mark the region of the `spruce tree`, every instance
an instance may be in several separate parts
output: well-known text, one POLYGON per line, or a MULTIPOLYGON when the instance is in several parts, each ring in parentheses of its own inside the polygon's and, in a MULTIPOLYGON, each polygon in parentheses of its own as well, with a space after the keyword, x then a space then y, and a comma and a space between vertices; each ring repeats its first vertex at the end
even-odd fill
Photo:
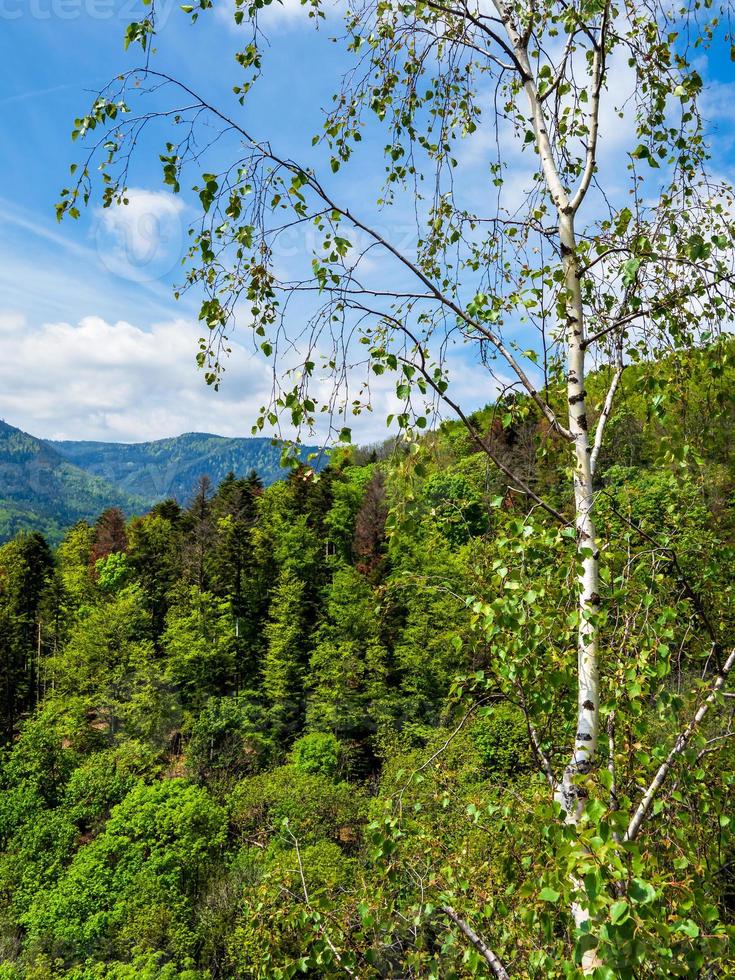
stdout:
POLYGON ((304 607, 305 585, 289 568, 285 568, 281 573, 270 604, 269 621, 264 629, 267 645, 263 666, 262 687, 268 717, 273 734, 284 742, 290 741, 298 732, 303 722, 303 691, 305 660, 304 627, 304 607))

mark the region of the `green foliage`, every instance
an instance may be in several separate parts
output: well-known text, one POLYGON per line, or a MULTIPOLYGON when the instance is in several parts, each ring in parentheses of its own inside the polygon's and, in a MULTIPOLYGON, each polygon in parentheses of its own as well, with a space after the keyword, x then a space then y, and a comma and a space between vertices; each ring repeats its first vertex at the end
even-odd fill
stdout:
POLYGON ((337 571, 328 590, 325 605, 325 618, 314 634, 314 647, 309 666, 309 693, 307 723, 312 730, 327 730, 349 746, 369 746, 369 738, 389 716, 390 700, 387 696, 387 653, 381 641, 379 623, 375 607, 376 599, 369 585, 359 573, 349 567, 337 571))
MULTIPOLYGON (((607 446, 594 508, 604 550, 599 619, 605 718, 613 741, 601 745, 601 765, 583 781, 584 817, 573 833, 561 820, 528 733, 560 773, 574 726, 577 623, 572 533, 509 495, 457 427, 447 424, 399 462, 355 465, 349 451, 315 481, 302 471, 271 488, 233 477, 199 495, 185 511, 171 501, 120 529, 128 548, 93 561, 100 533, 83 522, 72 528, 54 555, 39 536, 25 535, 0 549, 0 615, 15 671, 15 718, 0 755, 0 957, 8 978, 212 980, 216 977, 379 976, 486 977, 486 965, 440 909, 451 905, 520 977, 573 978, 583 949, 595 942, 610 977, 695 976, 733 970, 732 818, 735 763, 725 698, 696 733, 635 843, 621 840, 642 791, 708 690, 714 660, 735 637, 733 474, 731 449, 715 436, 679 459, 661 453, 657 420, 648 420, 632 386, 622 412, 632 443, 607 446), (589 929, 575 932, 568 911, 575 900, 590 912, 589 929)), ((715 390, 700 391, 701 369, 692 364, 680 384, 689 405, 719 404, 715 390)), ((552 446, 539 464, 538 480, 552 479, 558 465, 552 446)), ((490 426, 491 409, 477 423, 490 426)))
POLYGON ((263 768, 274 744, 264 734, 265 712, 254 705, 247 696, 237 698, 229 697, 210 698, 192 723, 186 753, 187 768, 201 780, 219 777, 237 778, 247 773, 254 773, 263 768))
POLYGON ((482 764, 489 772, 502 776, 515 776, 531 771, 535 765, 529 745, 528 734, 525 720, 521 711, 507 704, 498 704, 488 710, 486 715, 473 727, 472 736, 479 752, 482 764))
POLYGON ((303 681, 305 665, 304 622, 304 604, 305 584, 286 566, 281 574, 271 600, 268 623, 264 629, 267 647, 263 662, 262 690, 267 706, 270 726, 276 738, 286 741, 297 731, 303 714, 303 681))
POLYGON ((359 839, 361 825, 364 819, 366 799, 359 787, 343 781, 339 782, 321 773, 306 773, 293 766, 284 766, 242 781, 231 792, 228 801, 232 824, 242 840, 259 840, 275 851, 293 848, 293 837, 302 845, 315 844, 321 840, 340 842, 347 848, 353 847, 359 839))
POLYGON ((127 555, 123 552, 114 552, 105 557, 98 559, 95 564, 95 569, 98 587, 103 592, 114 593, 120 590, 131 579, 131 571, 127 555))
POLYGON ((168 613, 166 629, 161 640, 166 658, 166 679, 178 693, 184 705, 195 709, 200 708, 208 697, 227 691, 233 679, 235 666, 235 627, 228 602, 192 586, 168 613))
POLYGON ((335 776, 339 770, 343 753, 342 743, 331 733, 321 732, 314 732, 303 736, 296 741, 291 750, 290 759, 295 768, 302 773, 320 775, 331 777, 335 776))
POLYGON ((463 476, 438 473, 429 478, 424 485, 423 492, 424 499, 430 508, 429 514, 432 522, 453 546, 465 544, 470 538, 483 533, 487 527, 487 511, 480 496, 475 493, 463 476))
POLYGON ((113 810, 102 832, 76 855, 53 889, 38 895, 23 918, 32 948, 74 958, 127 952, 132 944, 139 948, 155 950, 165 943, 180 961, 192 951, 191 917, 194 897, 216 862, 225 839, 225 815, 204 790, 173 779, 157 785, 136 787, 113 810))

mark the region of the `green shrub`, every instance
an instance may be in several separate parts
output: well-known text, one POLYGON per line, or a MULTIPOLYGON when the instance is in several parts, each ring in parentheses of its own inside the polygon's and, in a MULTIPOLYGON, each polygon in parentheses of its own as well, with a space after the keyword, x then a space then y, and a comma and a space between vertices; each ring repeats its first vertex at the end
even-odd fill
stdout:
POLYGON ((214 697, 209 699, 191 727, 191 734, 186 753, 186 762, 189 771, 201 779, 213 776, 241 776, 258 772, 264 765, 269 755, 270 741, 262 734, 263 722, 256 707, 243 699, 214 697))
POLYGON ((484 767, 488 772, 512 776, 527 771, 533 766, 526 723, 521 711, 510 704, 498 704, 492 708, 492 712, 485 717, 477 720, 472 730, 472 735, 484 767))
POLYGON ((329 777, 333 777, 339 770, 342 756, 342 746, 339 740, 331 733, 319 733, 315 732, 303 736, 294 743, 291 753, 291 761, 298 771, 308 774, 317 774, 329 777))

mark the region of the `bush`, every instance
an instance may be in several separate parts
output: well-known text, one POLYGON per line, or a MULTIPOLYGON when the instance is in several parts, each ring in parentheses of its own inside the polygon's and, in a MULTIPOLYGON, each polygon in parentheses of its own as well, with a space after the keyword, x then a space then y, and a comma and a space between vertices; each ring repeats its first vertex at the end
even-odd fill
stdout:
POLYGON ((153 776, 160 770, 154 750, 139 742, 129 741, 111 749, 96 753, 85 760, 73 773, 69 779, 63 799, 63 806, 72 820, 85 827, 90 827, 106 818, 112 806, 121 802, 140 779, 153 776))
POLYGON ((509 704, 500 704, 493 707, 490 714, 477 720, 472 730, 473 739, 480 755, 483 766, 488 772, 512 776, 530 770, 533 766, 526 723, 520 710, 509 704))
POLYGON ((360 839, 359 828, 363 820, 365 801, 363 793, 354 785, 335 781, 320 774, 308 774, 301 772, 294 766, 284 766, 278 769, 244 780, 235 787, 229 799, 232 823, 245 839, 260 838, 265 842, 269 841, 277 848, 293 846, 292 833, 303 847, 325 839, 350 845, 360 839), (289 833, 284 832, 284 821, 288 822, 289 833))
POLYGON ((181 964, 197 945, 193 929, 193 906, 202 886, 217 867, 226 832, 225 814, 206 791, 176 778, 149 786, 139 784, 115 808, 100 835, 78 851, 68 869, 63 873, 54 887, 40 891, 22 920, 29 933, 29 948, 73 960, 88 958, 106 960, 128 956, 130 949, 169 950, 181 964))
POLYGON ((269 755, 270 741, 262 734, 263 723, 253 705, 235 698, 210 698, 192 725, 190 739, 186 753, 187 768, 201 780, 211 776, 241 776, 258 772, 264 765, 269 755))
POLYGON ((338 739, 331 733, 310 733, 297 740, 291 750, 291 761, 298 771, 309 774, 317 774, 332 778, 339 770, 342 757, 342 746, 338 739))

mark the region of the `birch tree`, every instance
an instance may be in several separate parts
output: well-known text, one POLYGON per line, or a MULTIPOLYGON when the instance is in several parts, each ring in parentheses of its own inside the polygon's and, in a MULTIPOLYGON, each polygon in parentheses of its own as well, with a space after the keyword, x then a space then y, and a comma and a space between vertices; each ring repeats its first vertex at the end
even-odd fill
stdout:
MULTIPOLYGON (((255 421, 255 430, 312 432, 325 419, 331 437, 349 443, 352 417, 374 408, 393 374, 396 409, 387 419, 418 459, 418 436, 446 414, 456 415, 529 513, 544 515, 550 562, 566 561, 576 582, 576 731, 564 766, 557 770, 535 730, 535 691, 522 691, 530 738, 563 826, 575 828, 583 821, 597 776, 603 733, 606 756, 613 760, 615 688, 600 625, 623 599, 605 596, 595 512, 602 492, 595 474, 624 373, 630 364, 653 365, 668 353, 709 345, 733 320, 733 233, 731 188, 710 173, 707 135, 699 107, 704 83, 695 63, 711 45, 726 43, 726 4, 587 0, 505 3, 500 0, 349 0, 341 38, 351 61, 308 158, 297 159, 248 126, 248 102, 269 65, 261 18, 269 0, 235 0, 234 19, 242 30, 234 94, 216 105, 187 82, 158 70, 155 57, 115 78, 74 129, 87 148, 57 209, 73 217, 98 191, 105 207, 124 204, 137 148, 153 128, 162 140, 163 183, 176 193, 191 185, 202 208, 192 227, 184 289, 199 293, 204 336, 197 356, 209 384, 220 385, 232 329, 250 330, 262 354, 274 361, 274 395, 255 421), (552 502, 498 451, 496 442, 476 425, 463 393, 462 373, 471 367, 485 371, 487 399, 503 405, 506 426, 525 413, 538 418, 548 446, 567 459, 568 505, 552 502), (361 170, 359 193, 349 182, 350 167, 363 156, 360 144, 382 143, 385 167, 369 197, 361 170), (468 178, 467 146, 487 154, 483 179, 468 178), (285 263, 279 244, 297 231, 305 244, 298 257, 285 263), (591 404, 586 380, 594 368, 607 381, 603 396, 591 404), (409 213, 416 236, 391 234, 409 213), (604 159, 605 139, 626 140, 604 159), (520 199, 513 192, 521 171, 528 180, 520 199)), ((715 711, 734 657, 714 635, 705 694, 683 705, 680 732, 615 840, 621 852, 639 836, 655 799, 708 711, 715 711)), ((605 971, 582 878, 587 845, 580 845, 567 889, 582 972, 605 971)), ((445 914, 499 977, 506 969, 485 941, 447 903, 445 914)), ((147 18, 128 27, 127 42, 149 51, 156 30, 153 6, 147 18)), ((309 0, 303 16, 332 25, 335 12, 309 0)), ((209 0, 184 8, 196 22, 213 5, 209 0)), ((658 407, 666 380, 651 381, 651 409, 658 407)), ((628 887, 622 880, 611 891, 604 915, 628 887)), ((488 605, 475 601, 478 618, 486 622, 488 605)), ((682 459, 687 447, 671 445, 672 458, 682 459)), ((513 669, 503 679, 513 688, 513 669)))

